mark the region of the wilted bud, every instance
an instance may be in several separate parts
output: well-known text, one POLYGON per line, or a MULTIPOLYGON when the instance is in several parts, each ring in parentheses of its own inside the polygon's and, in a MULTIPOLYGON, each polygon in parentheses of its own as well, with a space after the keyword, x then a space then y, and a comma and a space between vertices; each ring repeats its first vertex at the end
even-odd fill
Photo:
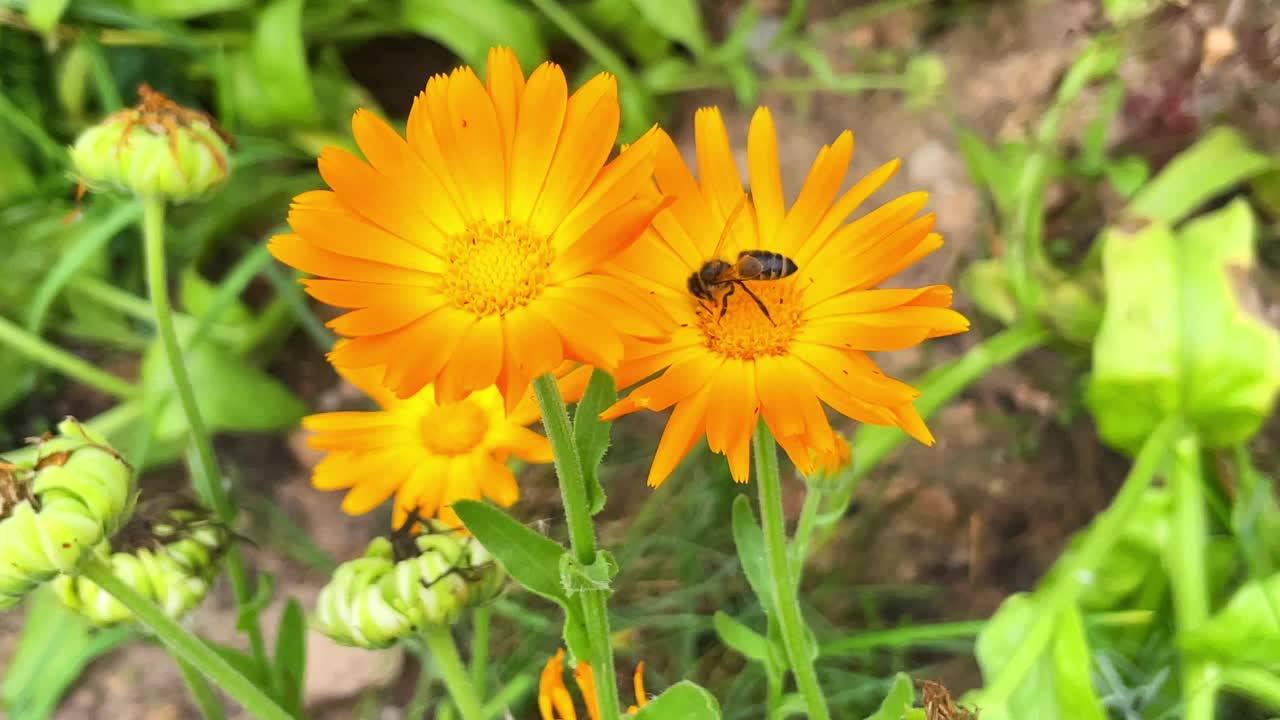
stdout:
MULTIPOLYGON (((98 546, 96 552, 110 563, 116 576, 140 594, 157 605, 171 618, 178 619, 194 609, 205 597, 220 570, 221 562, 231 538, 227 527, 213 519, 207 510, 187 501, 177 506, 165 499, 162 507, 141 508, 115 538, 98 546)), ((53 581, 54 590, 65 605, 100 626, 132 620, 132 613, 110 594, 85 577, 63 575, 53 581)))
POLYGON ((139 88, 140 103, 133 108, 114 113, 82 133, 70 150, 73 164, 81 182, 95 189, 101 188, 139 196, 160 196, 174 202, 183 202, 197 197, 225 179, 229 169, 229 139, 210 115, 181 106, 145 84, 139 88))
POLYGON ((58 424, 59 435, 41 439, 33 462, 0 465, 0 611, 16 605, 25 593, 61 573, 73 573, 91 550, 114 533, 132 514, 135 495, 132 468, 104 441, 70 418, 58 424))
POLYGON ((827 488, 835 487, 845 480, 852 465, 852 450, 846 439, 840 433, 833 433, 835 440, 833 450, 829 452, 821 452, 811 449, 810 454, 816 471, 806 478, 807 482, 815 486, 827 488))
POLYGON ((503 578, 501 569, 473 537, 434 521, 425 521, 425 531, 415 536, 409 529, 419 523, 412 515, 405 528, 397 530, 392 539, 376 538, 368 547, 363 557, 341 565, 318 597, 314 626, 337 643, 368 648, 384 648, 425 626, 452 624, 465 608, 484 603, 499 592, 503 578))

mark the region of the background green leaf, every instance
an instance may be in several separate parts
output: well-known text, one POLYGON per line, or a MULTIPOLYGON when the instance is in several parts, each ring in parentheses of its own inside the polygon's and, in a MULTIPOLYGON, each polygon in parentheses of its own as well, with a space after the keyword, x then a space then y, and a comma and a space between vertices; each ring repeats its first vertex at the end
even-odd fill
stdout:
POLYGON ((712 720, 720 718, 720 711, 718 702, 708 691, 689 681, 682 681, 672 686, 656 698, 652 699, 634 715, 635 720, 712 720))
POLYGON ((547 57, 547 51, 535 15, 526 5, 508 0, 468 0, 461 2, 450 0, 403 0, 402 18, 406 27, 447 47, 482 76, 489 49, 495 46, 510 46, 527 74, 547 57))

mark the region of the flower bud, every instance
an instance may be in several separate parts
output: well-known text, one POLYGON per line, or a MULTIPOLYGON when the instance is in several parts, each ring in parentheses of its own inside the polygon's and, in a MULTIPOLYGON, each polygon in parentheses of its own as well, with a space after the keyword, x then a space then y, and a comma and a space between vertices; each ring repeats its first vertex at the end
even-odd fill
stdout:
MULTIPOLYGON (((486 602, 497 593, 503 580, 502 570, 474 538, 436 521, 427 521, 425 531, 413 537, 407 529, 397 530, 392 539, 378 538, 371 542, 363 557, 341 565, 318 597, 313 626, 335 641, 343 644, 374 649, 387 647, 424 626, 452 624, 465 608, 486 602)), ((411 517, 406 526, 417 525, 417 519, 411 517)))
MULTIPOLYGON (((159 607, 172 619, 181 618, 197 606, 207 595, 220 569, 222 558, 231 538, 229 530, 222 524, 212 520, 208 512, 193 504, 159 510, 141 510, 111 542, 102 542, 95 551, 110 563, 116 576, 159 607)), ((99 626, 133 620, 132 613, 110 594, 85 577, 64 575, 55 579, 53 585, 55 592, 65 605, 99 626)))
POLYGON ((135 492, 132 468, 104 441, 70 418, 58 425, 59 434, 40 441, 34 461, 0 467, 0 611, 15 605, 29 590, 61 573, 73 573, 89 552, 118 529, 132 514, 135 492))
POLYGON ((184 202, 195 198, 225 179, 229 168, 228 140, 210 115, 181 106, 144 84, 139 90, 141 102, 133 108, 116 112, 82 133, 70 150, 72 161, 81 182, 94 189, 106 189, 138 196, 160 196, 174 202, 184 202))

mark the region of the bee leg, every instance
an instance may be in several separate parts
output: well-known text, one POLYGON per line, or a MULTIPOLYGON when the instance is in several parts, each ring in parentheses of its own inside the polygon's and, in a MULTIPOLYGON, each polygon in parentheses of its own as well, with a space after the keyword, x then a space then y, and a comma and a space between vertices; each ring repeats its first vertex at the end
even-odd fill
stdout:
POLYGON ((753 292, 743 284, 743 289, 759 308, 772 325, 776 325, 771 316, 766 306, 754 292, 753 292))
POLYGON ((738 283, 730 283, 728 291, 722 296, 721 303, 721 307, 718 319, 722 319, 727 312, 729 298, 734 292, 738 283))

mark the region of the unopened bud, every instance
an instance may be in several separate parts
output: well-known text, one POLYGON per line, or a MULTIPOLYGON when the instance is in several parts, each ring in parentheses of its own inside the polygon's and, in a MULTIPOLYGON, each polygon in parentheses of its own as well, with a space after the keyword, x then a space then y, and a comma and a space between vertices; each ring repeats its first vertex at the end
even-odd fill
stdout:
MULTIPOLYGON (((486 602, 500 590, 503 577, 501 569, 473 537, 434 521, 426 521, 425 531, 415 536, 406 529, 397 530, 392 539, 376 538, 368 547, 364 556, 341 565, 318 597, 314 626, 337 643, 374 649, 387 647, 427 626, 452 624, 464 609, 486 602)), ((407 525, 417 525, 415 517, 407 525)))
POLYGON ((27 592, 57 575, 75 572, 82 560, 101 542, 112 535, 131 515, 135 498, 133 470, 113 449, 74 420, 68 419, 58 425, 59 434, 40 441, 34 461, 0 466, 0 611, 16 605, 27 592))
MULTIPOLYGON (((231 538, 228 528, 212 519, 208 512, 194 505, 157 510, 141 509, 113 540, 100 544, 96 552, 111 565, 115 575, 174 619, 182 618, 206 597, 220 569, 221 562, 231 538)), ((86 577, 65 575, 54 579, 53 588, 64 604, 98 625, 107 625, 133 620, 132 612, 86 577)))
POLYGON ((71 157, 80 181, 94 189, 105 189, 143 197, 159 196, 174 202, 184 202, 195 198, 224 180, 229 172, 229 141, 211 116, 182 106, 144 84, 139 89, 141 102, 133 108, 116 112, 82 133, 71 149, 71 157))

